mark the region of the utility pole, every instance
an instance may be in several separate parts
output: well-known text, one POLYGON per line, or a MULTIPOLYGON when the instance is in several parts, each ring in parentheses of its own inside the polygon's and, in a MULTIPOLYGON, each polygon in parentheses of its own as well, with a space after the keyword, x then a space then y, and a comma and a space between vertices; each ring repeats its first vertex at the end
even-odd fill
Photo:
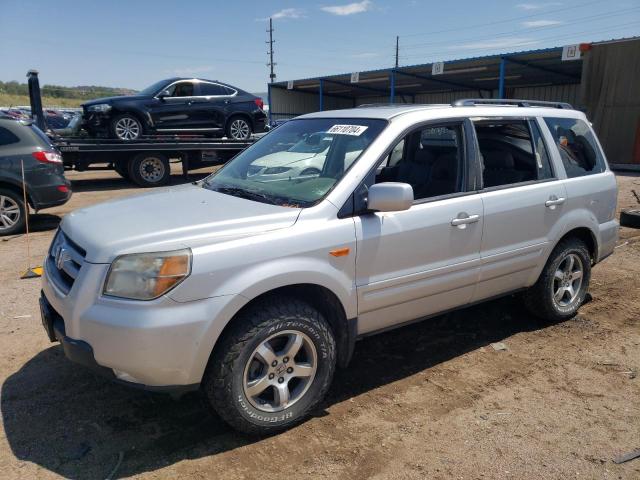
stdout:
POLYGON ((270 79, 270 83, 274 82, 276 78, 276 74, 274 73, 274 69, 275 65, 273 55, 274 55, 273 44, 274 43, 273 36, 274 29, 273 28, 272 20, 270 17, 269 22, 269 28, 267 31, 269 34, 269 42, 265 42, 269 44, 269 53, 268 51, 269 58, 269 62, 267 65, 270 69, 270 73, 269 77, 270 79))
POLYGON ((397 69, 399 66, 399 36, 396 36, 396 41, 395 60, 395 68, 397 69))

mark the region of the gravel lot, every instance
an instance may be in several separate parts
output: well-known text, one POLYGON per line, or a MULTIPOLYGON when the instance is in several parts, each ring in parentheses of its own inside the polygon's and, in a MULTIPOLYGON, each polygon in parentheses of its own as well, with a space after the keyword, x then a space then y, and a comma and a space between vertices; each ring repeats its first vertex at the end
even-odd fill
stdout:
MULTIPOLYGON (((264 440, 237 435, 203 408, 197 393, 179 399, 128 389, 99 378, 67 361, 58 345, 48 343, 40 322, 37 303, 40 280, 18 280, 26 265, 24 236, 0 240, 0 367, 2 427, 0 431, 0 470, 2 478, 98 478, 134 476, 148 478, 255 478, 504 479, 640 479, 640 458, 617 466, 611 459, 640 446, 640 230, 623 229, 617 252, 593 270, 592 299, 574 319, 560 324, 544 324, 523 313, 517 298, 505 298, 360 341, 350 368, 338 372, 327 400, 309 421, 288 432, 264 440), (508 349, 498 352, 489 344, 503 341, 508 349)), ((69 204, 32 217, 31 251, 34 265, 41 262, 61 216, 76 208, 140 191, 110 172, 70 173, 75 194, 69 204)), ((620 208, 636 205, 630 189, 640 190, 640 176, 618 176, 620 208)), ((172 183, 184 182, 175 170, 172 183)))

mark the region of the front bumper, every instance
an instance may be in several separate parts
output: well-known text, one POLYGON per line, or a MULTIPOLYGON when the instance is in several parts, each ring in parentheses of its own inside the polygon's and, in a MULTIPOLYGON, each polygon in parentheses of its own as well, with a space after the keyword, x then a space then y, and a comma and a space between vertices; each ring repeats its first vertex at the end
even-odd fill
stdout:
POLYGON ((90 344, 84 341, 71 338, 66 335, 65 327, 63 319, 53 308, 42 291, 39 301, 42 321, 45 331, 52 342, 57 341, 61 343, 65 355, 68 359, 85 367, 98 374, 115 382, 150 391, 156 391, 176 394, 180 394, 199 389, 199 384, 185 385, 177 385, 151 386, 139 383, 125 381, 118 378, 112 369, 100 365, 95 359, 93 348, 90 344))
POLYGON ((109 112, 90 112, 84 111, 83 113, 82 126, 87 132, 92 133, 104 133, 108 132, 110 124, 111 117, 109 112))
POLYGON ((44 263, 42 291, 49 308, 55 312, 53 326, 58 321, 58 333, 53 336, 69 349, 90 351, 89 354, 68 355, 71 359, 84 358, 80 363, 100 366, 99 372, 111 371, 107 376, 119 379, 128 384, 155 390, 171 391, 194 388, 200 383, 215 342, 239 300, 236 296, 222 296, 187 302, 177 302, 166 296, 150 301, 137 301, 112 298, 100 295, 109 265, 84 262, 71 286, 60 284, 61 278, 54 261, 48 257, 44 263))

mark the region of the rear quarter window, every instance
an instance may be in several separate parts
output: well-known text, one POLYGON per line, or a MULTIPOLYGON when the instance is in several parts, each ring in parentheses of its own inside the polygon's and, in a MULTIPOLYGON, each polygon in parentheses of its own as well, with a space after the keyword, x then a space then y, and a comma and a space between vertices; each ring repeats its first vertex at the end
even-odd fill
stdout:
POLYGON ((30 125, 26 127, 30 129, 36 138, 36 142, 40 144, 43 147, 47 148, 51 148, 52 144, 50 139, 44 132, 34 125, 30 125))
POLYGON ((6 128, 0 126, 0 146, 4 146, 19 143, 20 139, 12 132, 6 128))
POLYGON ((600 173, 605 170, 605 164, 604 157, 596 141, 595 136, 587 123, 581 119, 559 118, 545 118, 546 123, 550 130, 560 154, 567 176, 571 178, 600 173))

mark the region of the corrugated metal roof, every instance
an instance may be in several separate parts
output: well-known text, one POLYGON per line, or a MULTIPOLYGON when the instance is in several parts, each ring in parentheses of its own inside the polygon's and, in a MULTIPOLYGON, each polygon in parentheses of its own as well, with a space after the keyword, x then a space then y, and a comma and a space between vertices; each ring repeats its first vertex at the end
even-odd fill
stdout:
MULTIPOLYGON (((397 68, 385 68, 359 72, 359 80, 356 84, 350 82, 352 72, 293 80, 294 91, 318 93, 322 79, 323 95, 349 98, 382 95, 387 95, 390 89, 391 76, 394 75, 395 91, 398 96, 406 95, 410 97, 420 94, 456 90, 465 90, 490 92, 495 89, 498 81, 501 60, 506 58, 506 80, 509 88, 532 86, 573 84, 580 83, 582 60, 568 61, 561 61, 562 47, 546 48, 464 58, 445 61, 443 74, 434 76, 431 71, 433 63, 408 65, 397 68)), ((596 45, 616 41, 631 41, 640 39, 640 36, 627 39, 617 39, 592 43, 596 45)), ((287 81, 272 83, 275 88, 287 88, 287 81)))

